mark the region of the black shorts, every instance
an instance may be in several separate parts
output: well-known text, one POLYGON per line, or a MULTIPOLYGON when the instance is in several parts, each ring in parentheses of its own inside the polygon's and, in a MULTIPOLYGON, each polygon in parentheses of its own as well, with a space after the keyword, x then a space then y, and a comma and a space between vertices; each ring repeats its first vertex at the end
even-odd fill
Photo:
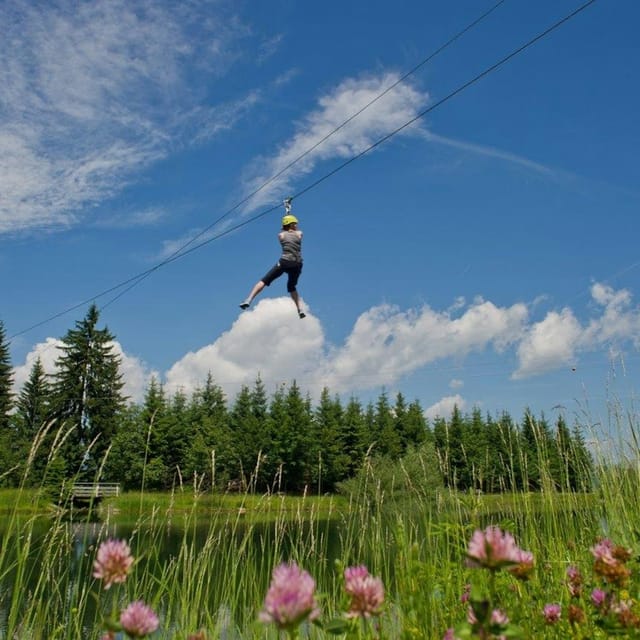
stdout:
POLYGON ((289 293, 296 291, 296 287, 302 268, 302 263, 294 262, 286 260, 279 260, 265 275, 261 280, 267 287, 276 279, 285 273, 288 275, 287 290, 289 293))

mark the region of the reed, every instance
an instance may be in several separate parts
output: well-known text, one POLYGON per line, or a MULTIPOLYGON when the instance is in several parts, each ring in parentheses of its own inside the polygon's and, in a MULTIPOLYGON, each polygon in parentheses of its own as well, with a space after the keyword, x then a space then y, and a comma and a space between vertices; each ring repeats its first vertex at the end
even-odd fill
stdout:
MULTIPOLYGON (((201 630, 210 638, 278 638, 277 630, 256 620, 275 564, 293 560, 316 578, 324 620, 340 616, 345 607, 342 568, 362 564, 385 583, 386 605, 380 620, 380 637, 437 639, 466 614, 460 599, 468 583, 505 592, 503 603, 525 628, 525 637, 562 637, 541 622, 545 603, 566 599, 566 568, 575 564, 587 568, 591 560, 589 549, 600 536, 608 536, 638 552, 640 512, 640 452, 636 419, 627 414, 623 438, 616 446, 596 451, 597 471, 594 490, 583 494, 558 490, 549 479, 549 457, 542 449, 536 462, 542 485, 542 491, 485 495, 440 488, 425 490, 428 468, 422 478, 400 465, 383 481, 375 466, 367 463, 350 497, 221 494, 182 484, 166 495, 143 492, 125 494, 78 514, 61 491, 52 508, 44 497, 51 494, 45 473, 39 488, 0 492, 0 509, 4 513, 0 551, 0 638, 43 638, 63 640, 99 636, 104 616, 140 598, 161 615, 156 638, 185 638, 201 630), (532 551, 537 566, 527 583, 513 583, 508 576, 484 574, 465 565, 465 557, 472 532, 492 524, 512 533, 521 548, 532 551), (137 562, 126 582, 106 590, 91 575, 98 544, 110 536, 126 539, 137 562)), ((320 628, 305 624, 301 634, 310 638, 328 637, 320 628)), ((512 459, 508 463, 521 469, 524 461, 512 459)))

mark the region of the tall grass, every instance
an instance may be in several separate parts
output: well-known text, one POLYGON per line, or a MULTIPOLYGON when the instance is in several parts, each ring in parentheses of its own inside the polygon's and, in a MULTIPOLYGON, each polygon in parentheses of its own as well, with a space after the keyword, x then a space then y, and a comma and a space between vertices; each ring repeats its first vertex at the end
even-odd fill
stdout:
MULTIPOLYGON (((323 619, 338 615, 343 604, 341 567, 363 563, 386 583, 387 607, 381 622, 384 638, 441 638, 445 629, 465 614, 459 599, 466 582, 486 579, 463 564, 468 541, 473 531, 493 523, 512 532, 521 546, 535 553, 537 569, 530 582, 512 589, 513 612, 533 628, 544 603, 557 598, 569 563, 588 564, 589 548, 600 535, 608 535, 638 551, 640 514, 640 455, 635 420, 629 422, 622 448, 597 451, 596 484, 591 493, 559 492, 550 480, 548 455, 541 449, 537 463, 542 483, 542 491, 491 495, 457 492, 452 489, 425 489, 433 472, 428 463, 413 465, 411 472, 400 465, 384 481, 374 466, 366 465, 352 494, 348 498, 243 494, 227 495, 179 484, 171 494, 128 493, 79 514, 61 492, 54 508, 31 507, 37 500, 42 506, 47 484, 46 473, 40 490, 26 489, 26 482, 10 495, 0 493, 0 507, 5 506, 0 548, 0 639, 26 638, 71 639, 98 636, 104 614, 135 599, 143 599, 161 614, 161 626, 157 638, 182 638, 203 629, 209 638, 277 638, 277 631, 256 621, 275 563, 293 559, 313 575, 322 594, 323 619), (112 536, 126 538, 137 561, 128 582, 107 592, 90 576, 98 542, 112 536)), ((305 631, 309 638, 325 637, 312 626, 305 631)), ((511 460, 510 465, 522 467, 523 460, 511 460)))

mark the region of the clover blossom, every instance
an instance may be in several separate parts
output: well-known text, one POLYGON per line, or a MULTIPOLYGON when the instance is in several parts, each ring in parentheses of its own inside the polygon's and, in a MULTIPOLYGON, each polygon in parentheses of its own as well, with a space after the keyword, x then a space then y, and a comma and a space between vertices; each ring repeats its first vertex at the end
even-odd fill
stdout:
POLYGON ((556 623, 560 620, 561 616, 561 605, 556 603, 549 603, 544 606, 543 611, 544 618, 546 623, 551 625, 556 623))
POLYGON ((305 619, 313 620, 320 616, 320 612, 315 599, 315 582, 309 573, 303 570, 294 563, 289 564, 283 563, 274 568, 271 583, 265 598, 264 607, 258 618, 265 623, 274 622, 279 629, 292 630, 305 619))
POLYGON ((474 533, 469 543, 467 554, 467 565, 476 568, 485 568, 495 571, 507 566, 519 565, 522 551, 518 548, 512 535, 508 532, 504 532, 498 527, 489 526, 483 531, 478 529, 474 533))
POLYGON ((98 550, 96 558, 93 565, 94 570, 93 576, 104 581, 104 589, 109 589, 113 583, 124 583, 130 571, 134 561, 129 546, 125 541, 109 539, 101 544, 98 550))
POLYGON ((605 605, 607 597, 607 595, 605 591, 596 587, 591 593, 590 598, 592 603, 595 607, 599 609, 605 605))
POLYGON ((158 617, 151 607, 147 605, 142 601, 136 601, 129 604, 122 612, 120 616, 120 623, 125 632, 130 636, 134 638, 140 638, 156 631, 159 625, 159 621, 158 617))
POLYGON ((507 569, 512 575, 521 580, 527 580, 530 576, 534 568, 534 557, 532 553, 518 548, 515 555, 517 559, 517 564, 507 569))
POLYGON ((350 567, 344 570, 345 586, 346 593, 351 597, 351 601, 347 617, 363 617, 367 618, 379 614, 384 600, 384 588, 381 579, 371 576, 365 566, 361 565, 356 567, 350 567))
POLYGON ((579 597, 582 592, 582 588, 583 578, 581 573, 577 566, 569 566, 566 571, 566 574, 568 582, 568 588, 571 596, 575 598, 579 597))

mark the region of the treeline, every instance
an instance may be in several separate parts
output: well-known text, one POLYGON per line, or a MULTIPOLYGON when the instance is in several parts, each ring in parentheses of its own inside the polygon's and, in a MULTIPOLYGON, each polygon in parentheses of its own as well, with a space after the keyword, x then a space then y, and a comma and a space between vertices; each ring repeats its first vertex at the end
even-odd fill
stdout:
POLYGON ((130 403, 124 395, 119 357, 113 351, 114 336, 106 328, 98 329, 99 311, 93 305, 84 318, 65 334, 55 374, 47 376, 39 359, 34 362, 28 379, 17 397, 12 397, 12 371, 4 329, 0 322, 0 481, 5 487, 21 484, 60 486, 65 479, 118 481, 127 489, 167 490, 180 483, 223 489, 300 492, 334 492, 340 484, 355 477, 368 458, 393 468, 417 451, 427 451, 434 468, 428 471, 445 486, 461 490, 501 491, 536 490, 553 486, 561 490, 589 490, 593 463, 577 424, 571 431, 561 416, 552 425, 527 410, 519 424, 506 413, 496 418, 475 409, 465 415, 456 407, 449 418, 438 418, 429 424, 418 401, 408 402, 400 392, 392 399, 384 392, 365 406, 354 396, 345 402, 325 388, 316 404, 293 382, 279 386, 270 396, 259 378, 230 401, 211 375, 189 396, 180 391, 169 397, 155 378, 149 384, 142 404, 130 403))

